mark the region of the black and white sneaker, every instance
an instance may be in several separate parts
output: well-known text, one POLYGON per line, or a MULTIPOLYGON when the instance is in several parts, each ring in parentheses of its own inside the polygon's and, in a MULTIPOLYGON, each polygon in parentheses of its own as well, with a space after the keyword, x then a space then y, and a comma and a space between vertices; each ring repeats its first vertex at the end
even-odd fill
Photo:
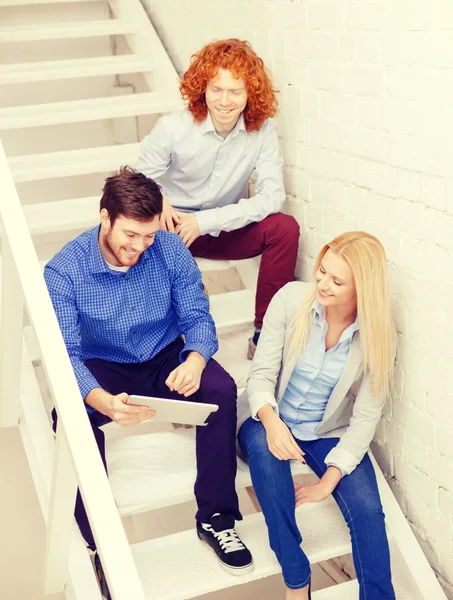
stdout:
POLYGON ((215 552, 220 562, 220 566, 228 573, 239 576, 253 571, 254 565, 252 557, 250 552, 240 539, 234 528, 234 519, 231 515, 217 513, 211 519, 210 523, 203 523, 197 522, 197 534, 201 542, 215 552))
POLYGON ((104 572, 102 566, 99 555, 96 550, 94 557, 94 566, 96 574, 99 584, 103 600, 112 600, 109 590, 104 572))

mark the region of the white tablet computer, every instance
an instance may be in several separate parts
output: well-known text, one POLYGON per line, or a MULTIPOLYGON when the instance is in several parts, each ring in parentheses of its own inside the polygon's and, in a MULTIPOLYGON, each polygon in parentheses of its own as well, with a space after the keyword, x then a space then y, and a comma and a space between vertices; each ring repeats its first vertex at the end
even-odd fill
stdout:
POLYGON ((153 397, 148 396, 130 395, 128 400, 128 404, 147 406, 157 413, 151 420, 190 425, 206 425, 206 420, 210 414, 218 410, 218 405, 153 397))

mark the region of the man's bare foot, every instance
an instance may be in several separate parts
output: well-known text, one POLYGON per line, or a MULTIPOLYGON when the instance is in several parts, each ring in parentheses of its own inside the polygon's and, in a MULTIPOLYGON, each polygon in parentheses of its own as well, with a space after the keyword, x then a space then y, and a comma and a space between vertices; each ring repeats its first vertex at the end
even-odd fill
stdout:
POLYGON ((295 589, 286 588, 286 600, 308 600, 309 598, 309 587, 307 584, 307 586, 301 589, 293 590, 295 589))

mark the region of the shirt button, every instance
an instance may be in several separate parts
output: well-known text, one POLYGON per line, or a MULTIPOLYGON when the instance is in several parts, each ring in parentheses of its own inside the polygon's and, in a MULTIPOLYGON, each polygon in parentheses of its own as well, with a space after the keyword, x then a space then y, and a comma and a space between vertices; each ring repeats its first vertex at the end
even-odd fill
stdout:
POLYGON ((127 274, 125 277, 126 280, 129 280, 129 276, 127 274))
POLYGON ((132 306, 131 309, 133 311, 136 309, 132 306))
POLYGON ((133 333, 134 336, 136 333, 136 331, 131 332, 133 333))

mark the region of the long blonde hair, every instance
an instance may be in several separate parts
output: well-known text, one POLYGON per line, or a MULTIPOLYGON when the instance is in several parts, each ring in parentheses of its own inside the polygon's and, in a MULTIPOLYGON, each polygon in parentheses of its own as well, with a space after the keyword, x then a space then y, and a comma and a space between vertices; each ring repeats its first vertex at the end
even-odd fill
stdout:
MULTIPOLYGON (((343 233, 322 248, 315 262, 314 273, 316 273, 325 254, 330 249, 344 258, 352 270, 355 282, 357 297, 357 310, 361 344, 363 355, 362 365, 365 373, 369 373, 371 377, 371 390, 373 397, 379 397, 388 393, 393 381, 392 324, 387 272, 387 262, 384 248, 377 238, 365 232, 356 231, 343 233)), ((309 331, 313 323, 312 305, 316 295, 316 286, 305 298, 292 326, 290 335, 291 343, 291 354, 298 354, 305 348, 309 331)))

